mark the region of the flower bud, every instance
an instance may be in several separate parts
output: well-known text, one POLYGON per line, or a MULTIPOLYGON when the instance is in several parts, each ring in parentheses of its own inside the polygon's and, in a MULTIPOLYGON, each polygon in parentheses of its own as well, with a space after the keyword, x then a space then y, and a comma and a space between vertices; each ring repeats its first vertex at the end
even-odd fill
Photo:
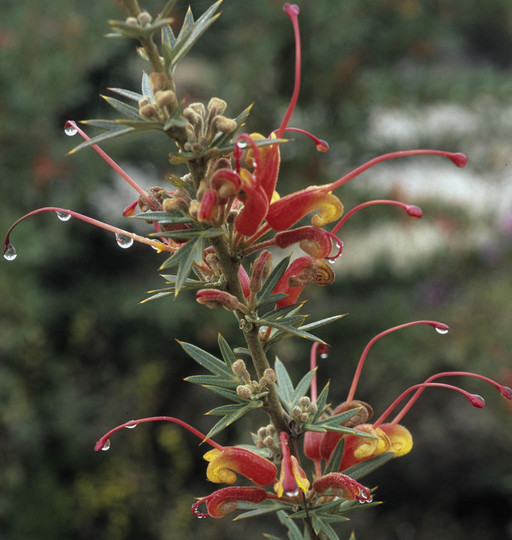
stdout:
POLYGON ((215 309, 221 306, 228 311, 234 311, 239 308, 240 303, 236 297, 224 291, 220 291, 216 289, 202 289, 196 292, 196 299, 198 303, 206 305, 211 308, 215 309))
POLYGON ((145 26, 151 23, 152 19, 152 17, 147 11, 143 11, 137 15, 137 20, 140 25, 144 27, 145 26))
POLYGON ((274 437, 270 436, 267 436, 263 441, 264 444, 266 448, 270 448, 274 447, 276 443, 274 437))
POLYGON ((212 97, 209 102, 207 106, 208 111, 214 115, 216 115, 214 116, 220 115, 225 111, 227 107, 227 103, 223 100, 219 98, 215 97, 212 97))
POLYGON ((236 392, 239 397, 245 399, 249 399, 252 397, 253 393, 252 387, 249 385, 240 385, 236 387, 236 392))
POLYGON ((272 368, 266 368, 264 372, 262 378, 266 384, 270 385, 275 383, 277 379, 277 376, 275 372, 272 368))
POLYGON ((264 439, 268 434, 267 428, 263 426, 264 427, 260 427, 257 432, 258 436, 260 439, 264 439))
POLYGON ((167 78, 165 73, 159 72, 153 72, 149 75, 152 90, 156 94, 160 90, 164 90, 167 86, 167 78))
POLYGON ((268 276, 271 270, 271 261, 272 255, 270 251, 264 250, 256 260, 253 266, 252 272, 249 284, 249 288, 250 292, 254 294, 258 293, 261 289, 263 282, 268 276))
POLYGON ((238 126, 236 121, 228 118, 221 115, 219 115, 214 118, 213 125, 216 130, 226 134, 234 132, 238 126))
POLYGON ((139 108, 139 113, 143 118, 147 118, 148 119, 154 117, 157 113, 156 107, 153 105, 149 103, 149 104, 143 106, 139 108))
POLYGON ((302 396, 299 400, 299 404, 302 409, 305 409, 310 405, 311 401, 309 397, 307 396, 302 396))
POLYGON ((175 95, 173 91, 169 90, 162 90, 160 91, 159 91, 155 94, 155 98, 156 102, 159 107, 164 107, 172 104, 175 100, 175 95))

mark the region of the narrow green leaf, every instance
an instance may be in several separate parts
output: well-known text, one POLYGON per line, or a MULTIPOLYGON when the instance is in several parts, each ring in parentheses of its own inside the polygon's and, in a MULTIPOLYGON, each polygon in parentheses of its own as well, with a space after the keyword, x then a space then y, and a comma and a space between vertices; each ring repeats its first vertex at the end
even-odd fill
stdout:
POLYGON ((339 540, 338 536, 332 528, 329 523, 329 521, 345 521, 349 519, 342 516, 332 516, 333 519, 329 518, 328 516, 316 514, 312 516, 312 522, 313 528, 317 534, 322 533, 329 540, 339 540))
MULTIPOLYGON (((68 154, 73 154, 83 149, 116 137, 122 136, 135 131, 135 129, 131 127, 124 127, 118 125, 117 129, 113 130, 107 132, 94 137, 87 141, 85 141, 73 148, 68 154)), ((87 121, 86 124, 91 124, 91 121, 87 121)))
POLYGON ((108 88, 109 91, 122 95, 122 96, 137 102, 138 103, 144 96, 141 94, 126 89, 116 88, 108 88))
POLYGON ((277 512, 278 518, 283 525, 287 527, 288 531, 288 540, 303 540, 304 537, 299 528, 296 524, 288 515, 285 511, 281 510, 277 512))
POLYGON ((314 416, 311 423, 315 424, 328 406, 327 401, 328 394, 330 383, 329 381, 318 396, 316 402, 317 407, 317 411, 314 416))
POLYGON ((221 354, 225 363, 230 369, 236 359, 236 357, 233 351, 227 342, 220 333, 218 339, 218 343, 221 354))
POLYGON ((238 381, 234 383, 231 379, 225 378, 218 376, 204 374, 206 375, 195 375, 187 377, 184 380, 192 383, 201 385, 207 387, 212 386, 216 386, 228 388, 236 388, 239 383, 238 381))
POLYGON ((204 439, 212 438, 235 421, 242 417, 248 412, 253 409, 252 403, 241 407, 230 415, 226 416, 217 422, 208 433, 204 439))
POLYGON ((269 321, 264 319, 260 319, 259 324, 276 328, 285 332, 289 334, 293 335, 312 341, 317 341, 323 344, 326 344, 322 339, 308 332, 303 331, 302 327, 296 328, 295 326, 289 325, 283 322, 269 321))
POLYGON ((140 219, 149 222, 156 222, 164 224, 176 224, 193 223, 192 219, 188 216, 172 214, 161 211, 149 211, 145 212, 141 212, 130 216, 131 218, 140 219))
MULTIPOLYGON (((266 500, 260 503, 253 503, 246 501, 242 501, 238 502, 237 508, 241 510, 249 510, 249 511, 239 515, 234 518, 233 521, 236 521, 256 516, 270 513, 274 513, 280 509, 288 507, 285 503, 273 500, 266 500)), ((271 538, 271 536, 263 535, 271 538)))
POLYGON ((256 305, 257 308, 264 303, 267 303, 267 299, 272 293, 272 292, 284 273, 288 265, 290 260, 290 256, 289 256, 282 259, 274 268, 269 276, 265 281, 260 291, 257 296, 257 300, 256 305))
POLYGON ((172 52, 173 47, 175 46, 176 38, 173 31, 171 26, 168 24, 162 28, 161 35, 161 39, 162 45, 164 45, 168 47, 172 52))
POLYGON ((274 368, 276 373, 277 378, 277 382, 276 389, 282 398, 283 405, 293 406, 294 388, 292 382, 284 365, 279 359, 276 359, 274 368))
POLYGON ((151 103, 155 104, 156 103, 154 94, 148 74, 145 72, 143 72, 141 87, 143 96, 148 98, 149 99, 151 103))
POLYGON ((300 398, 308 393, 312 381, 315 375, 316 371, 317 370, 313 370, 305 374, 296 387, 294 393, 294 405, 298 404, 300 398))
POLYGON ((325 475, 330 473, 337 472, 339 468, 343 454, 345 443, 344 438, 341 438, 336 445, 336 446, 323 473, 325 475))
POLYGON ((231 369, 224 362, 213 355, 195 345, 181 341, 178 342, 186 353, 193 359, 213 374, 222 376, 227 378, 231 377, 238 382, 238 379, 231 369))
POLYGON ((392 452, 388 452, 369 459, 359 463, 343 471, 343 473, 348 475, 357 480, 369 474, 386 463, 396 455, 392 452))
POLYGON ((301 326, 302 331, 303 330, 308 330, 316 328, 330 323, 338 320, 344 317, 348 314, 341 314, 343 315, 330 316, 332 317, 325 318, 318 321, 312 322, 301 326))
POLYGON ((151 236, 165 238, 177 238, 186 239, 201 238, 203 239, 217 237, 223 235, 223 230, 214 228, 206 229, 190 228, 192 229, 183 229, 171 231, 163 232, 158 232, 152 233, 148 236, 151 236))
POLYGON ((107 96, 100 96, 112 107, 122 114, 134 120, 141 120, 141 115, 140 117, 138 108, 134 107, 123 102, 117 99, 107 96))

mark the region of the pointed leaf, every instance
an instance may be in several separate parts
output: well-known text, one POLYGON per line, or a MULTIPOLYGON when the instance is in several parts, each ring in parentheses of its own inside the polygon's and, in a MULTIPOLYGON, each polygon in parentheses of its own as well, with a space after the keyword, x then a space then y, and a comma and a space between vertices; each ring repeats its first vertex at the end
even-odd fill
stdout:
POLYGON ((253 403, 255 402, 252 402, 244 406, 245 405, 241 405, 238 409, 234 410, 232 414, 224 416, 225 417, 218 421, 208 433, 205 438, 206 439, 212 438, 235 421, 242 417, 248 412, 254 408, 253 403))
POLYGON ((193 223, 192 219, 188 216, 167 213, 162 211, 148 211, 131 215, 130 218, 140 219, 149 222, 155 222, 163 224, 176 224, 193 223))
POLYGON ((139 102, 144 96, 141 94, 126 89, 116 88, 108 88, 109 91, 114 92, 134 101, 139 102))
POLYGON ((231 369, 231 367, 235 361, 236 357, 233 351, 227 342, 223 337, 223 336, 219 334, 218 339, 219 349, 226 365, 231 369))
POLYGON ((141 119, 138 108, 134 107, 123 102, 117 99, 107 96, 100 96, 112 107, 122 114, 134 120, 140 121, 141 119))
POLYGON ((341 461, 343 455, 345 443, 345 439, 341 438, 336 445, 334 450, 324 471, 323 474, 324 475, 335 472, 338 472, 341 461))
POLYGON ((276 359, 274 368, 276 373, 277 379, 276 390, 280 396, 281 401, 289 406, 291 406, 293 402, 294 392, 294 388, 292 382, 284 365, 279 359, 276 359))
MULTIPOLYGON (((118 125, 117 129, 109 131, 83 142, 72 149, 68 154, 73 154, 83 149, 116 137, 122 136, 135 131, 135 129, 131 127, 125 127, 118 125)), ((83 122, 90 124, 89 120, 88 122, 83 122)))
POLYGON ((361 462, 343 471, 343 473, 348 475, 357 480, 358 480, 369 474, 386 463, 396 455, 392 452, 388 452, 361 462))
POLYGON ((289 256, 282 259, 274 268, 269 276, 265 281, 260 291, 257 296, 257 300, 256 307, 259 307, 263 302, 267 302, 267 298, 272 294, 272 292, 284 273, 290 261, 290 256, 289 256))
POLYGON ((306 395, 308 392, 316 372, 316 370, 313 370, 305 374, 296 387, 294 393, 294 405, 297 405, 301 397, 306 395))
POLYGON ((184 342, 178 342, 186 353, 193 359, 212 373, 216 375, 220 375, 224 377, 231 377, 239 383, 238 377, 234 374, 229 366, 228 366, 221 360, 204 350, 192 344, 184 342))

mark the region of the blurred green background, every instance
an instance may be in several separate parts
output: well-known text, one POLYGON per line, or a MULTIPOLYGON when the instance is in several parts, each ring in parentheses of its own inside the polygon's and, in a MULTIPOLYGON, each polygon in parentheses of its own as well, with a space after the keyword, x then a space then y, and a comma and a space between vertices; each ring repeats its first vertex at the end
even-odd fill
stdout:
MULTIPOLYGON (((346 250, 335 266, 337 280, 329 289, 311 288, 307 308, 313 319, 345 312, 350 315, 318 333, 333 346, 330 356, 319 368, 320 384, 331 378, 332 402, 344 400, 359 355, 369 339, 389 326, 417 319, 435 319, 450 324, 452 332, 441 337, 423 326, 386 337, 372 349, 357 395, 380 412, 405 388, 446 369, 477 371, 512 386, 512 282, 512 183, 507 172, 512 150, 512 7, 509 0, 327 0, 300 3, 304 52, 302 93, 292 122, 330 141, 331 152, 318 155, 308 139, 283 147, 281 192, 331 181, 379 152, 423 146, 468 152, 471 163, 462 171, 439 158, 402 160, 379 165, 339 191, 347 209, 369 198, 394 197, 423 206, 425 217, 418 223, 393 207, 365 209, 340 231, 346 250)), ((129 419, 158 414, 178 416, 207 431, 214 422, 201 414, 221 401, 181 380, 198 371, 174 340, 192 341, 215 352, 218 330, 236 347, 240 340, 230 315, 201 309, 187 292, 177 299, 139 305, 146 291, 162 285, 156 269, 162 258, 142 245, 120 250, 111 235, 74 220, 64 223, 45 213, 23 223, 11 236, 19 258, 1 266, 0 318, 0 537, 11 540, 107 539, 112 540, 192 538, 199 534, 204 540, 261 537, 260 531, 286 536, 270 517, 260 526, 251 521, 198 520, 189 512, 193 498, 213 491, 204 476, 203 450, 193 436, 171 425, 148 425, 116 435, 109 452, 94 454, 93 444, 107 429, 129 419)), ((111 87, 139 88, 142 65, 134 53, 134 43, 102 39, 108 19, 125 17, 114 1, 4 0, 0 25, 0 230, 34 208, 55 204, 122 225, 121 210, 135 198, 92 150, 65 156, 77 142, 63 134, 65 120, 103 117, 111 113, 98 95, 111 87)), ((414 452, 368 477, 385 504, 358 514, 340 530, 346 539, 354 526, 358 539, 401 540, 494 540, 512 538, 512 408, 492 388, 471 379, 462 386, 485 396, 487 408, 473 410, 460 395, 434 390, 426 392, 404 422, 415 436, 414 452)), ((255 101, 247 129, 267 133, 278 125, 293 86, 293 39, 281 1, 224 0, 222 16, 178 69, 180 99, 208 100, 213 94, 227 100, 232 117, 255 101)), ((165 138, 152 134, 109 142, 104 148, 144 185, 163 184, 171 145, 165 138)), ((297 379, 308 367, 309 343, 287 340, 277 351, 297 379)), ((220 436, 219 443, 249 442, 249 433, 266 420, 258 415, 220 436)), ((154 14, 164 3, 150 0, 141 4, 154 14)), ((178 24, 187 6, 180 0, 174 14, 178 24)), ((212 2, 191 2, 197 16, 212 2)))

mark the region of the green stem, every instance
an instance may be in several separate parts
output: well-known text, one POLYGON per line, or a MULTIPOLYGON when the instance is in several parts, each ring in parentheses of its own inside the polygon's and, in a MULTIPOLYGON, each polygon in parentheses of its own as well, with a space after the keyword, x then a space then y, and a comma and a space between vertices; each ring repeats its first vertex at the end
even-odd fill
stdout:
MULTIPOLYGON (((215 250, 225 278, 227 292, 236 296, 241 303, 245 303, 245 299, 238 275, 240 261, 230 251, 225 240, 221 237, 211 238, 211 243, 215 250)), ((258 327, 252 324, 252 327, 243 330, 244 337, 255 369, 257 378, 260 379, 263 375, 264 371, 270 367, 263 345, 259 337, 258 327)), ((278 431, 289 432, 289 427, 276 391, 273 385, 269 385, 269 393, 265 396, 263 408, 269 416, 272 422, 278 431)), ((236 313, 239 322, 245 321, 244 315, 241 311, 236 313)))

